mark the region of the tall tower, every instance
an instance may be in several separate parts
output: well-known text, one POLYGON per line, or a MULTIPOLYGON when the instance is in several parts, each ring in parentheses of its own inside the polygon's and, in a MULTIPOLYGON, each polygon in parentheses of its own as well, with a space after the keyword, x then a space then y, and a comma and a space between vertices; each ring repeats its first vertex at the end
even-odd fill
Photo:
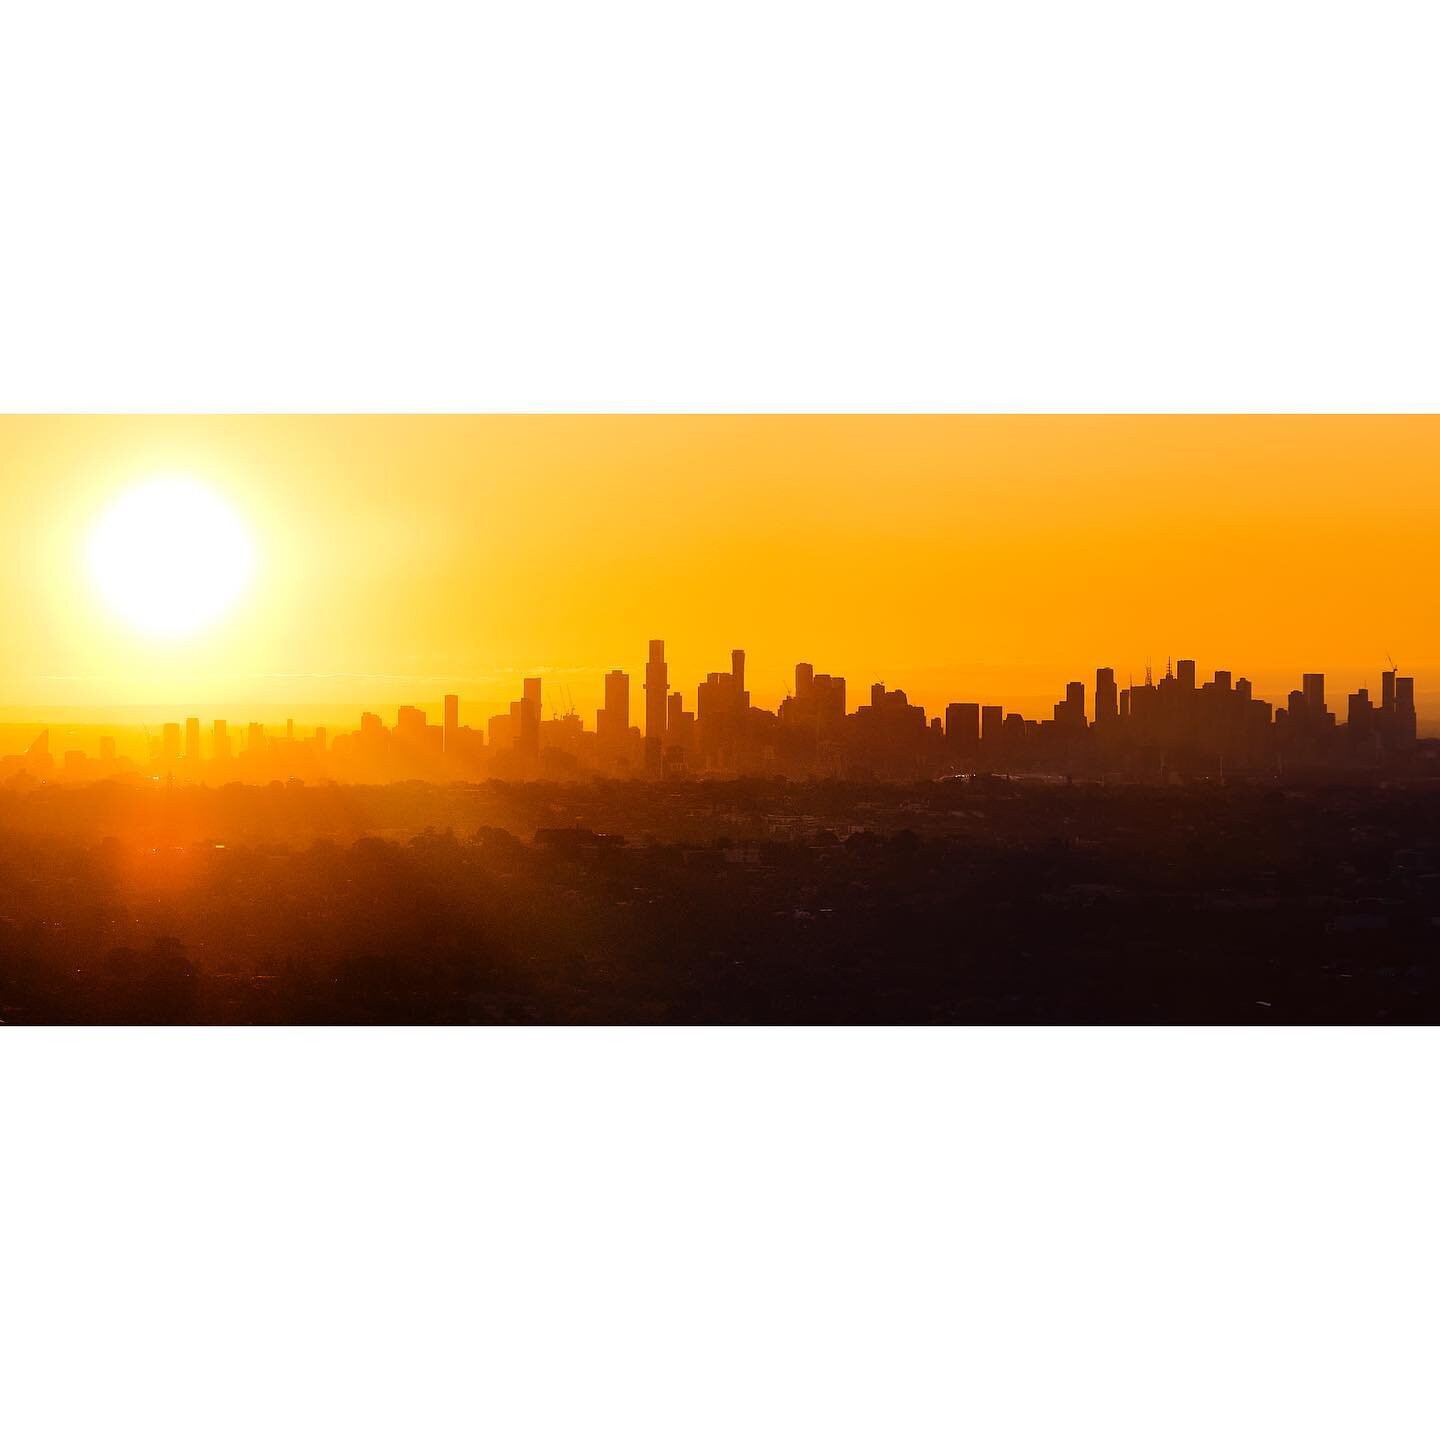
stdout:
POLYGON ((1118 693, 1113 668, 1109 667, 1097 668, 1095 687, 1095 722, 1097 726, 1107 725, 1118 720, 1118 693))
POLYGON ((458 708, 458 695, 446 694, 443 703, 443 724, 442 735, 443 749, 446 754, 453 755, 457 748, 459 723, 458 708))
POLYGON ((524 678, 520 714, 520 747, 525 754, 533 758, 539 755, 539 727, 541 716, 541 688, 542 682, 540 677, 524 678))
POLYGON ((1395 732, 1400 744, 1406 748, 1414 746, 1417 736, 1417 719, 1414 701, 1414 677, 1397 675, 1395 682, 1394 709, 1395 732))
POLYGON ((737 704, 742 708, 748 708, 748 696, 745 691, 745 653, 743 649, 734 649, 732 653, 732 674, 737 695, 737 704))
POLYGON ((650 640, 644 683, 646 715, 645 732, 645 761, 647 774, 657 779, 662 773, 664 743, 666 728, 668 685, 668 666, 665 659, 663 640, 650 640))
POLYGON ((629 730, 629 675, 617 668, 606 674, 604 683, 605 709, 610 720, 610 724, 620 731, 629 730))
POLYGON ((629 675, 625 672, 616 668, 604 676, 604 706, 597 714, 597 740, 601 752, 612 759, 624 756, 629 728, 629 675))

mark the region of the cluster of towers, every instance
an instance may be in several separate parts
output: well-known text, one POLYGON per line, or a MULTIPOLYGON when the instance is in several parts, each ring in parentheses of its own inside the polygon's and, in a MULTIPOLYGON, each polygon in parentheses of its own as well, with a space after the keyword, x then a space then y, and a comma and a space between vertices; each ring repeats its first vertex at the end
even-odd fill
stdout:
MULTIPOLYGON (((459 695, 446 694, 438 726, 414 705, 400 705, 393 727, 366 711, 357 730, 331 737, 323 727, 301 737, 290 720, 279 735, 251 722, 239 747, 223 718, 205 736, 198 717, 164 725, 142 757, 118 757, 113 739, 101 739, 99 759, 67 750, 61 769, 66 778, 91 779, 125 772, 191 782, 322 780, 378 782, 400 779, 562 778, 583 774, 657 778, 724 774, 849 775, 913 778, 965 769, 1056 770, 1080 774, 1187 769, 1275 770, 1290 767, 1367 767, 1402 762, 1417 746, 1414 679, 1384 670, 1377 705, 1366 688, 1349 696, 1343 722, 1326 704, 1324 674, 1309 672, 1278 710, 1255 696, 1249 680, 1222 669, 1200 684, 1194 660, 1180 660, 1159 680, 1119 687, 1113 668, 1097 669, 1090 713, 1083 681, 1071 681, 1047 719, 1031 719, 998 706, 956 700, 933 718, 900 691, 873 684, 867 703, 848 709, 846 679, 797 664, 793 690, 774 712, 754 705, 746 683, 746 652, 733 650, 729 670, 712 671, 697 685, 693 712, 670 685, 664 641, 651 640, 644 670, 643 728, 631 721, 630 675, 617 668, 604 676, 604 698, 591 731, 576 713, 542 715, 542 677, 524 678, 520 696, 481 729, 462 724, 459 695)), ((43 779, 53 768, 47 731, 24 754, 0 761, 0 776, 22 772, 43 779)))

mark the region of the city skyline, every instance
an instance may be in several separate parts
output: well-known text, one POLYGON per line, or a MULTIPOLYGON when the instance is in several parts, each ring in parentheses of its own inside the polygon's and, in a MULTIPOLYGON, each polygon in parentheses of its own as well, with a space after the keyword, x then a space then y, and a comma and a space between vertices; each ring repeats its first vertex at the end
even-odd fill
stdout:
POLYGON ((878 680, 858 695, 846 678, 797 661, 788 693, 774 709, 756 704, 748 686, 746 649, 731 649, 728 667, 711 671, 692 689, 691 709, 672 675, 664 639, 648 641, 641 686, 620 666, 604 674, 604 697, 589 726, 565 693, 546 704, 544 675, 522 677, 518 695, 499 713, 472 715, 457 692, 443 695, 439 713, 409 701, 396 707, 392 724, 376 710, 364 710, 353 730, 321 725, 306 731, 292 716, 278 735, 263 722, 193 714, 146 729, 139 751, 105 733, 93 752, 67 741, 54 751, 47 726, 19 752, 0 756, 0 779, 81 781, 127 775, 170 782, 316 780, 364 782, 403 780, 564 779, 587 775, 656 780, 731 775, 913 779, 963 768, 1118 775, 1144 780, 1173 773, 1283 773, 1286 768, 1361 771, 1428 765, 1438 757, 1419 733, 1414 678, 1387 665, 1374 688, 1328 692, 1325 671, 1302 672, 1280 706, 1256 694, 1249 677, 1218 667, 1206 681, 1192 658, 1167 659, 1165 674, 1120 680, 1113 666, 1097 666, 1089 679, 1069 680, 1046 714, 1030 714, 975 698, 948 700, 938 714, 878 680))
POLYGON ((745 638, 756 701, 779 704, 796 654, 825 655, 832 671, 898 686, 932 710, 962 692, 1021 709, 1052 693, 1103 648, 1120 673, 1164 666, 1167 651, 1244 659, 1258 693, 1283 700, 1292 668, 1323 665, 1339 684, 1359 685, 1393 655, 1416 681, 1423 721, 1440 684, 1427 586, 1428 542, 1439 519, 1440 421, 1420 416, 21 416, 0 418, 0 519, 25 539, 0 577, 0 719, 156 714, 175 706, 340 723, 361 707, 458 692, 470 703, 496 703, 527 673, 572 686, 577 709, 599 704, 605 672, 619 662, 642 680, 630 637, 643 630, 686 637, 675 670, 685 689, 704 679, 703 657, 745 638), (213 535, 205 504, 118 513, 129 499, 177 476, 224 505, 234 525, 213 535))

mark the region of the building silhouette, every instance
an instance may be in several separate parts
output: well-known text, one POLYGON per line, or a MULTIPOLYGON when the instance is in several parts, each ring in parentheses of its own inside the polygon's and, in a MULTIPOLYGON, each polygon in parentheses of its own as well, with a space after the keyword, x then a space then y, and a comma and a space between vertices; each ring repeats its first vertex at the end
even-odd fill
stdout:
POLYGON ((1192 657, 1166 663, 1164 676, 1118 686, 1114 667, 1097 667, 1091 709, 1083 680, 1069 681, 1045 718, 1033 718, 975 699, 954 699, 933 717, 900 690, 873 683, 863 704, 849 710, 845 677, 817 671, 809 660, 795 663, 793 687, 774 711, 755 705, 746 682, 746 651, 734 648, 728 670, 710 671, 696 688, 692 711, 671 683, 665 642, 651 640, 644 660, 644 731, 630 723, 630 674, 618 667, 604 675, 604 700, 589 730, 575 711, 543 717, 541 677, 524 677, 519 694, 481 730, 462 725, 459 694, 439 696, 442 723, 432 725, 420 705, 400 704, 391 724, 367 709, 354 731, 318 729, 303 738, 289 719, 279 739, 251 720, 238 754, 226 719, 214 718, 207 753, 199 715, 164 723, 139 754, 120 751, 112 735, 100 739, 98 758, 69 746, 56 767, 44 730, 19 754, 0 758, 0 780, 79 781, 129 775, 177 783, 274 783, 564 779, 584 775, 670 779, 762 775, 914 781, 971 771, 1136 781, 1320 773, 1410 773, 1440 763, 1440 745, 1418 737, 1414 681, 1391 664, 1380 672, 1378 692, 1363 686, 1348 696, 1339 715, 1327 702, 1325 672, 1307 670, 1279 708, 1256 696, 1249 678, 1219 667, 1201 684, 1192 657))
POLYGON ((668 666, 665 661, 664 640, 650 640, 644 683, 646 706, 645 737, 645 768, 648 775, 656 779, 662 775, 667 721, 668 687, 668 666))

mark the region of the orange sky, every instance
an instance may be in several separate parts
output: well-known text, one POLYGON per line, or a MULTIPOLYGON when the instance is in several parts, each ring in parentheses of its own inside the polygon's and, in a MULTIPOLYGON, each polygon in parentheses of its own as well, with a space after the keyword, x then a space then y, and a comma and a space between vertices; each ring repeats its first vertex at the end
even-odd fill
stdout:
POLYGON ((1259 694, 1282 697, 1303 669, 1327 668, 1333 704, 1345 686, 1377 682, 1388 651, 1416 679, 1423 719, 1440 720, 1432 570, 1440 528, 1440 419, 1421 417, 220 417, 0 417, 0 520, 9 539, 0 573, 0 714, 10 719, 148 714, 353 721, 360 707, 412 701, 437 710, 441 693, 456 689, 473 724, 517 694, 522 673, 547 675, 546 713, 566 692, 591 725, 604 670, 620 665, 638 680, 650 636, 667 639, 673 680, 692 701, 695 681, 744 646, 755 703, 775 705, 800 659, 848 677, 853 705, 875 679, 901 686, 933 712, 952 698, 1000 702, 1040 716, 1064 682, 1110 663, 1121 679, 1182 654, 1253 677, 1259 694), (157 474, 184 474, 226 496, 250 528, 260 565, 254 589, 230 617, 192 639, 160 641, 130 632, 96 597, 84 562, 87 536, 108 500, 157 474))

